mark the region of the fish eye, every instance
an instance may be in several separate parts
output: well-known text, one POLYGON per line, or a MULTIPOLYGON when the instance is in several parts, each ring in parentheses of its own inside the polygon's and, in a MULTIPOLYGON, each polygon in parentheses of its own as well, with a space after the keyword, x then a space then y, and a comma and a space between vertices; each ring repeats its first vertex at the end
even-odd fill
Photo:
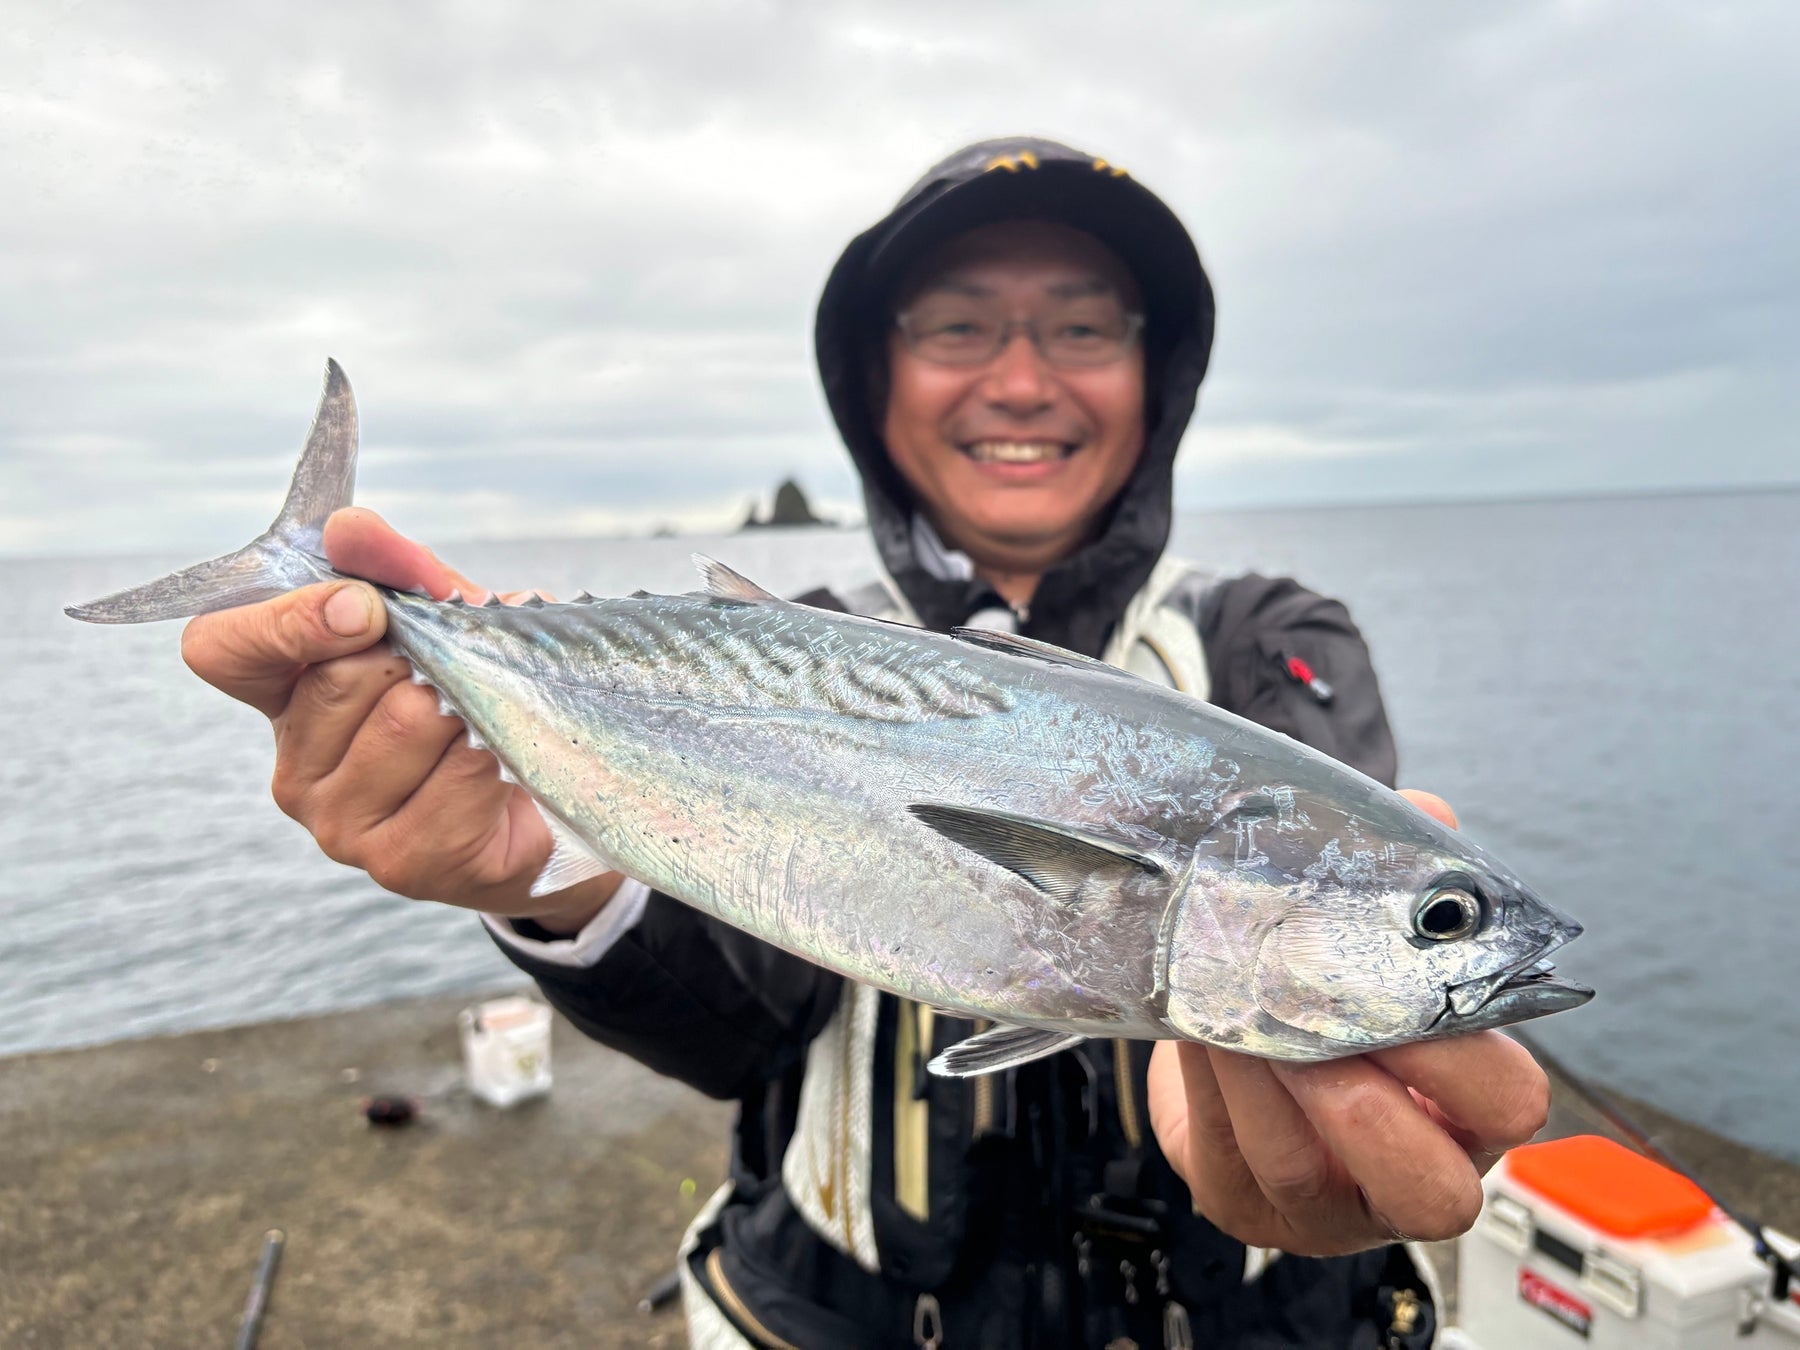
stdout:
POLYGON ((1452 886, 1436 888, 1426 896, 1415 911, 1413 926, 1418 935, 1432 941, 1452 941, 1470 936, 1479 925, 1482 915, 1481 904, 1477 897, 1468 890, 1452 886))

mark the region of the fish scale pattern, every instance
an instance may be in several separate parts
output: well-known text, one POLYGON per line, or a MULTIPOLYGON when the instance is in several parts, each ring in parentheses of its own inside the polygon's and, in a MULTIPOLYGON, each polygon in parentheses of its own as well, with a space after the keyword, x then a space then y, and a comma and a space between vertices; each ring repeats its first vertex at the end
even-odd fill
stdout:
POLYGON ((696 596, 640 598, 513 606, 446 605, 414 600, 407 607, 429 625, 432 609, 470 638, 526 654, 531 664, 558 671, 565 680, 578 669, 614 695, 662 700, 674 697, 698 705, 769 712, 802 711, 884 722, 926 722, 947 718, 966 719, 1011 712, 1018 696, 961 659, 954 638, 923 648, 915 632, 889 634, 876 621, 856 621, 787 604, 757 604, 696 596))

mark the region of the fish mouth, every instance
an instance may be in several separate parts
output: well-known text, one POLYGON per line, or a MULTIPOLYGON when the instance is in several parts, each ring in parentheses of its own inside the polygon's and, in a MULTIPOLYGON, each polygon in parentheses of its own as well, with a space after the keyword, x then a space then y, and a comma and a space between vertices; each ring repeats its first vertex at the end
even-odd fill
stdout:
POLYGON ((1507 977, 1490 992, 1476 1010, 1491 1017, 1494 1024, 1522 1020, 1583 1005, 1595 996, 1595 990, 1555 975, 1553 962, 1540 959, 1524 970, 1507 977))
POLYGON ((1440 1025, 1453 1024, 1458 1030, 1500 1026, 1580 1006, 1594 997, 1594 989, 1558 977, 1548 955, 1563 945, 1569 938, 1560 934, 1549 943, 1500 973, 1448 987, 1445 1009, 1438 1019, 1440 1025))

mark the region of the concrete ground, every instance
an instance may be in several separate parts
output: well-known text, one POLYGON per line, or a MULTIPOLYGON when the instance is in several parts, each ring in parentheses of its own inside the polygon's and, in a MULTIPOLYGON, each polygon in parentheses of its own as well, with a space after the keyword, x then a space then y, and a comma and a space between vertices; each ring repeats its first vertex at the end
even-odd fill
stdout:
POLYGON ((722 1178, 729 1111, 602 1049, 559 1021, 553 1043, 553 1096, 503 1112, 473 1100, 463 1087, 455 1015, 467 998, 400 1003, 324 1017, 0 1060, 0 1345, 10 1347, 185 1347, 231 1345, 268 1228, 284 1228, 288 1239, 260 1346, 273 1350, 307 1346, 681 1346, 678 1314, 647 1318, 634 1311, 639 1297, 672 1263, 681 1230, 722 1178), (372 1091, 420 1097, 420 1122, 398 1130, 366 1124, 361 1100, 372 1091))
MULTIPOLYGON (((729 1111, 592 1044, 559 1020, 554 1038, 555 1091, 549 1099, 500 1112, 472 1100, 462 1085, 455 1013, 469 998, 400 1003, 318 1018, 0 1060, 0 1347, 186 1347, 231 1345, 267 1228, 285 1229, 287 1244, 261 1346, 652 1347, 683 1344, 678 1313, 642 1317, 635 1303, 670 1266, 680 1231, 722 1177, 729 1111), (366 1124, 361 1101, 376 1091, 420 1098, 420 1123, 386 1131, 366 1124)), ((1635 1104, 1626 1104, 1644 1127, 1701 1171, 1719 1195, 1789 1232, 1800 1233, 1800 1172, 1635 1104)), ((1608 1132, 1560 1081, 1552 1133, 1608 1132)))

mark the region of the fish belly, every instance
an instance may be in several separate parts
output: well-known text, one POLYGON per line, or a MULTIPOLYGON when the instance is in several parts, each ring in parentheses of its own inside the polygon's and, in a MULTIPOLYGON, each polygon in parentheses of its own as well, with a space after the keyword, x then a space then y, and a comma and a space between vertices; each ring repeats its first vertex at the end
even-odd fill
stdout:
MULTIPOLYGON (((573 828, 630 875, 739 927, 849 976, 929 1003, 1007 1021, 1118 1034, 1152 1035, 1157 1025, 1145 1008, 1154 984, 1153 953, 1160 904, 1155 896, 1121 897, 1108 913, 1079 913, 1053 903, 1024 879, 945 840, 905 810, 913 802, 992 802, 995 776, 1017 772, 1012 755, 999 769, 970 752, 967 725, 874 724, 798 714, 744 713, 622 700, 603 710, 587 777, 550 804, 573 828)), ((1007 739, 1007 727, 983 728, 1007 739)))

